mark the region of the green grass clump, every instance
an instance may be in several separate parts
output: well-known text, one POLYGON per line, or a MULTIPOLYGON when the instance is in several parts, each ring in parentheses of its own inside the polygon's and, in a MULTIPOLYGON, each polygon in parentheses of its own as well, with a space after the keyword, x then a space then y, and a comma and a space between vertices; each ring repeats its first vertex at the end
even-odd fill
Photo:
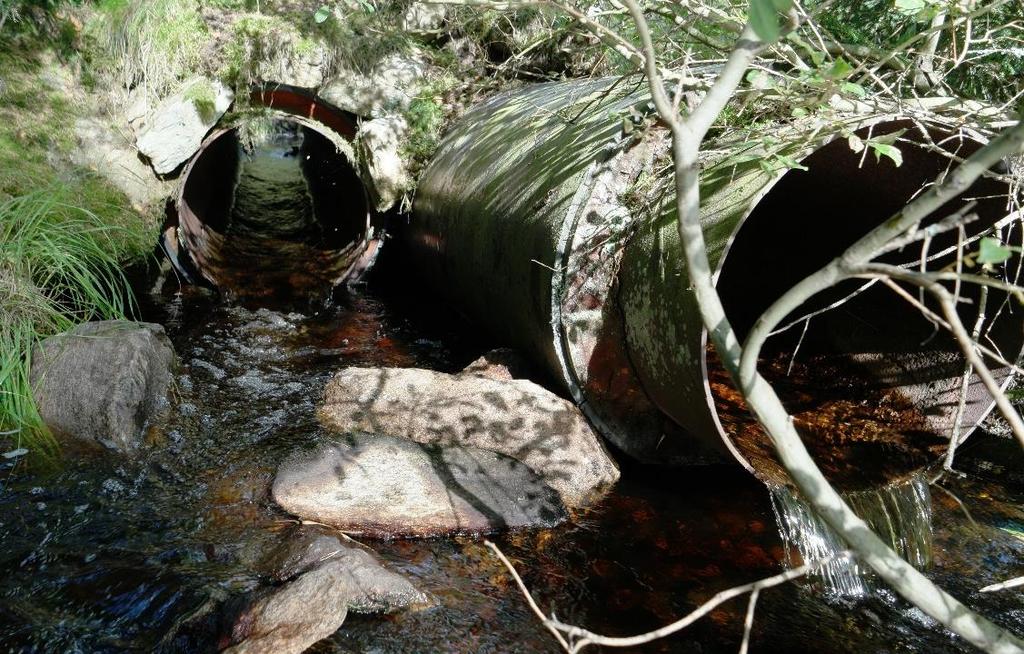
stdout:
POLYGON ((444 119, 444 111, 438 98, 430 90, 413 99, 404 114, 409 126, 409 133, 403 148, 403 155, 413 163, 414 168, 420 168, 432 156, 437 147, 441 129, 444 119))
POLYGON ((185 98, 192 101, 197 110, 204 120, 211 122, 216 119, 216 105, 217 93, 212 83, 208 80, 204 78, 199 78, 187 84, 183 93, 185 98))
POLYGON ((4 80, 0 102, 0 447, 28 447, 41 454, 55 454, 56 446, 40 420, 31 395, 28 374, 32 349, 41 339, 88 319, 122 317, 129 294, 118 264, 142 258, 152 251, 159 225, 158 216, 136 213, 126 197, 97 174, 71 165, 70 154, 76 146, 75 126, 82 104, 64 84, 40 82, 45 77, 59 79, 61 71, 43 39, 0 35, 0 79, 4 80))
POLYGON ((142 215, 133 209, 128 198, 96 173, 70 165, 70 154, 76 146, 75 125, 81 104, 61 88, 53 88, 38 81, 48 65, 43 49, 34 50, 27 48, 23 40, 6 41, 0 37, 0 80, 4 81, 0 95, 0 201, 32 193, 42 188, 62 187, 68 197, 74 197, 76 204, 97 217, 102 223, 115 229, 117 233, 115 252, 126 261, 144 256, 153 249, 161 218, 157 215, 142 215))
POLYGON ((200 12, 200 4, 195 0, 141 0, 119 1, 108 0, 100 5, 96 19, 87 29, 94 44, 90 59, 93 66, 110 67, 118 71, 125 88, 141 86, 158 97, 163 97, 174 91, 180 82, 193 76, 204 68, 204 49, 210 39, 209 30, 200 12))
POLYGON ((28 447, 43 453, 55 453, 56 445, 43 424, 33 401, 29 376, 32 352, 41 338, 69 329, 77 323, 94 319, 123 318, 132 300, 128 283, 119 267, 121 246, 116 230, 95 214, 70 204, 67 187, 53 187, 0 201, 0 432, 16 447, 28 447))

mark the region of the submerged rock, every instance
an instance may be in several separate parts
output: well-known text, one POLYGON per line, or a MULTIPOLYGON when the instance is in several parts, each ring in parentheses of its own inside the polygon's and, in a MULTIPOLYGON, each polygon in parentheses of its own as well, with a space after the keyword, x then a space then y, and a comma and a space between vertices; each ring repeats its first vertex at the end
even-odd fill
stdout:
POLYGON ((556 492, 547 486, 534 472, 514 459, 474 447, 422 445, 402 438, 355 433, 309 452, 295 454, 280 467, 272 488, 273 499, 286 510, 302 518, 328 524, 342 530, 374 536, 424 536, 457 533, 481 533, 506 528, 555 526, 567 517, 556 492))
POLYGON ((237 644, 225 650, 234 654, 249 653, 285 654, 302 652, 316 642, 333 634, 343 623, 349 611, 367 613, 390 612, 416 605, 427 605, 428 598, 403 577, 385 568, 370 550, 324 529, 303 527, 295 538, 287 542, 269 558, 273 578, 287 582, 256 599, 234 620, 230 641, 237 644))
POLYGON ((149 159, 154 171, 161 175, 171 173, 198 151, 204 137, 226 112, 233 100, 233 92, 218 81, 197 80, 183 91, 164 100, 142 121, 136 144, 139 151, 149 159))
POLYGON ((329 562, 345 563, 347 584, 354 590, 347 603, 348 610, 358 613, 388 613, 414 606, 424 606, 430 603, 429 598, 404 577, 385 568, 372 550, 340 534, 321 527, 303 526, 277 550, 272 553, 265 564, 272 578, 282 582, 310 572, 329 562))
POLYGON ((161 325, 114 320, 82 324, 65 333, 46 339, 33 356, 31 375, 33 394, 41 416, 46 425, 57 434, 99 443, 116 450, 131 451, 139 447, 152 420, 168 409, 168 395, 176 356, 161 325))
POLYGON ((572 404, 530 381, 519 379, 500 380, 472 373, 453 375, 428 370, 407 368, 344 368, 327 385, 324 404, 318 412, 322 422, 342 432, 359 431, 391 434, 426 444, 471 446, 500 453, 520 461, 542 477, 545 483, 559 492, 565 504, 573 507, 586 504, 600 488, 617 480, 619 475, 617 467, 580 411, 572 404))
POLYGON ((252 653, 285 654, 302 652, 318 641, 333 634, 343 623, 348 611, 348 600, 353 591, 345 575, 345 565, 341 562, 327 563, 262 597, 249 606, 238 619, 232 631, 232 641, 239 643, 223 651, 235 654, 252 653))

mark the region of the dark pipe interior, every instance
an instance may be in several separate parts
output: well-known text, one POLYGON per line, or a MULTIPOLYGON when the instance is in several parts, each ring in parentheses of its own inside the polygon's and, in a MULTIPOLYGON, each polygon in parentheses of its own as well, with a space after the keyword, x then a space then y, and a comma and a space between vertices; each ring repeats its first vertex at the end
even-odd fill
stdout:
MULTIPOLYGON (((889 288, 879 284, 811 320, 805 333, 802 323, 770 339, 762 354, 760 370, 776 387, 809 449, 830 478, 842 486, 857 487, 882 483, 933 461, 945 451, 957 409, 963 360, 955 341, 889 288)), ((950 165, 948 158, 922 148, 899 142, 904 161, 899 170, 887 158, 878 163, 870 152, 862 163, 843 138, 821 149, 803 162, 811 171, 790 171, 761 201, 739 231, 722 267, 718 286, 731 322, 743 339, 761 313, 787 289, 828 262, 872 228, 892 216, 950 165)), ((715 366, 713 353, 709 360, 709 378, 723 430, 760 475, 774 478, 780 473, 771 447, 751 418, 721 369, 715 366)), ((968 236, 980 234, 1005 215, 1007 187, 997 180, 983 179, 931 217, 935 222, 963 206, 968 198, 978 198, 978 220, 967 227, 968 236)), ((1004 293, 990 291, 985 329, 1011 362, 1022 349, 1022 332, 1005 313, 994 324, 991 318, 1007 299, 1004 293)), ((992 400, 976 378, 970 386, 961 426, 964 434, 972 430, 990 408, 992 400)), ((787 318, 782 325, 846 298, 866 282, 853 279, 810 301, 787 318)), ((978 287, 965 285, 959 314, 970 330, 978 313, 978 287)), ((981 147, 975 142, 935 132, 933 138, 964 158, 981 147)), ((920 243, 885 257, 888 264, 919 260, 920 243)), ((931 253, 956 245, 957 233, 953 232, 932 240, 931 253)), ((899 122, 874 127, 874 136, 909 127, 899 122)), ((928 264, 928 270, 936 271, 956 260, 954 253, 928 264)), ((1016 274, 1019 259, 1006 265, 1009 275, 1016 274)), ((1009 372, 990 359, 998 377, 1009 372)), ((919 292, 904 285, 915 299, 919 292)), ((977 242, 965 251, 977 251, 977 242)))
POLYGON ((283 301, 324 300, 364 250, 368 236, 368 205, 365 190, 353 167, 330 139, 310 128, 288 119, 275 119, 269 136, 256 146, 244 149, 237 129, 226 130, 207 144, 187 171, 179 206, 179 222, 185 247, 196 268, 211 283, 229 296, 261 303, 283 301))

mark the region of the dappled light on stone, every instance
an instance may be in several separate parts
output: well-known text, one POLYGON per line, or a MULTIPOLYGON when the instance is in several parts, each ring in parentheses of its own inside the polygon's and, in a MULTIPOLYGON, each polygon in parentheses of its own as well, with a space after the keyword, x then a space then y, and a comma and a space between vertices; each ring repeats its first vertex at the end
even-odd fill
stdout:
POLYGON ((567 516, 556 493, 528 468, 513 459, 476 447, 422 445, 400 438, 381 435, 362 434, 339 438, 334 444, 322 446, 312 452, 294 454, 281 466, 272 489, 274 500, 286 510, 302 518, 322 522, 354 535, 381 537, 427 536, 466 533, 482 533, 526 527, 550 527, 563 522, 567 516))

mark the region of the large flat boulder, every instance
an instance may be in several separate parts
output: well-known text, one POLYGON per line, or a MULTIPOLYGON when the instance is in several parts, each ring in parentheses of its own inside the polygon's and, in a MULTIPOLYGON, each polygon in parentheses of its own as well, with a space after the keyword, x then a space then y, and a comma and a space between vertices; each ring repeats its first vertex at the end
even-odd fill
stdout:
POLYGON ((176 358, 171 344, 161 325, 116 320, 85 323, 67 332, 46 339, 33 355, 30 377, 34 398, 43 421, 56 435, 96 442, 112 449, 127 452, 139 448, 150 423, 169 408, 168 397, 176 358))
POLYGON ((401 436, 422 444, 471 446, 497 452, 520 461, 542 477, 545 483, 558 491, 567 506, 580 507, 598 494, 600 489, 618 480, 619 470, 578 408, 535 383, 522 379, 497 379, 472 372, 456 375, 414 368, 344 368, 330 381, 318 415, 325 425, 342 432, 363 431, 401 436))
POLYGON ((272 487, 273 499, 284 509, 301 518, 327 524, 347 532, 380 537, 426 536, 459 533, 485 533, 507 528, 555 526, 567 517, 557 493, 546 485, 540 477, 518 461, 493 452, 471 447, 422 445, 403 438, 365 434, 351 434, 308 452, 296 453, 280 467, 272 487))
POLYGON ((376 63, 368 74, 353 70, 343 65, 333 78, 327 80, 319 90, 319 96, 334 106, 364 117, 375 118, 406 109, 427 82, 430 68, 426 58, 420 51, 414 49, 407 53, 394 53, 376 63))

